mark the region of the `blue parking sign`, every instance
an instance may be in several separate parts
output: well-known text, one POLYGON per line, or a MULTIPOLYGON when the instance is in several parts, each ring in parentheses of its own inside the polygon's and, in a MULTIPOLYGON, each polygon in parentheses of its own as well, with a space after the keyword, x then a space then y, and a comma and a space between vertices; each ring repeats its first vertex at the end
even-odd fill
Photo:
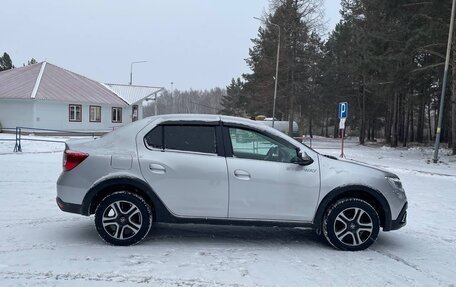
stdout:
POLYGON ((342 102, 340 103, 339 104, 338 115, 339 119, 343 119, 347 118, 348 114, 348 103, 346 102, 342 102))

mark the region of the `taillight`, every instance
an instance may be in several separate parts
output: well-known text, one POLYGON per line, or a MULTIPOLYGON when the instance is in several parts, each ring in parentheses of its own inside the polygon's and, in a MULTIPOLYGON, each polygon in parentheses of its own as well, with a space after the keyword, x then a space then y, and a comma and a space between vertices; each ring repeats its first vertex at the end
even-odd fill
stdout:
POLYGON ((64 152, 63 161, 63 165, 64 171, 69 171, 71 170, 77 166, 90 155, 88 154, 74 151, 70 150, 65 150, 64 152))

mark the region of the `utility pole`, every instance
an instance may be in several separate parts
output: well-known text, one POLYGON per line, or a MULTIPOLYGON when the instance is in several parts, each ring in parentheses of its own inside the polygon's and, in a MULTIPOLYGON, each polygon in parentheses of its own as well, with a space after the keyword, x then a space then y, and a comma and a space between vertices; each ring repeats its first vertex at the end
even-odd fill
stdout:
POLYGON ((441 129, 443 118, 444 111, 445 91, 446 89, 448 72, 450 56, 453 31, 455 11, 456 0, 453 0, 452 5, 450 24, 449 31, 447 47, 445 65, 443 78, 440 105, 438 123, 437 130, 436 128, 435 143, 433 160, 434 164, 438 162, 438 156, 440 143, 441 129))
POLYGON ((130 80, 129 85, 132 85, 132 80, 133 68, 133 64, 141 63, 145 63, 148 61, 133 61, 135 62, 131 62, 130 76, 130 80))
MULTIPOLYGON (((280 52, 281 32, 281 28, 278 24, 268 21, 270 24, 278 28, 278 38, 277 53, 276 62, 275 81, 274 94, 273 101, 273 105, 272 122, 272 126, 274 129, 275 120, 276 100, 277 96, 278 78, 279 58, 280 52)), ((255 17, 253 17, 253 18, 262 22, 265 23, 265 20, 255 17)))

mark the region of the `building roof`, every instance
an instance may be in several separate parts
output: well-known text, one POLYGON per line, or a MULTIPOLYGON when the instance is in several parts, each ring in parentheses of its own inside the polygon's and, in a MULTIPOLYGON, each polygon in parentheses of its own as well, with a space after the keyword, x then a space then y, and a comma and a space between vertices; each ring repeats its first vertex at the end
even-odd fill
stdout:
POLYGON ((47 62, 42 62, 37 64, 32 65, 0 72, 0 98, 15 99, 32 99, 60 101, 82 103, 90 103, 116 105, 123 106, 129 104, 109 88, 98 82, 54 65, 47 62))
POLYGON ((35 83, 41 68, 41 64, 36 64, 24 67, 12 69, 0 72, 0 98, 19 99, 27 99, 31 98, 31 95, 35 85, 35 83))
POLYGON ((163 90, 163 87, 141 86, 134 85, 114 84, 104 84, 114 92, 126 102, 130 105, 137 103, 163 90))

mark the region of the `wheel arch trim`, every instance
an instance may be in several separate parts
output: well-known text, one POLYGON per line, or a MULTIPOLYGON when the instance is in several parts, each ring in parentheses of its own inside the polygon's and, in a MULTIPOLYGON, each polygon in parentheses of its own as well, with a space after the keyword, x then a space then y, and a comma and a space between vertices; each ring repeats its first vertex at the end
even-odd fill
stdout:
POLYGON ((155 217, 162 213, 163 209, 167 209, 166 208, 163 203, 160 199, 152 189, 146 182, 139 178, 127 177, 111 177, 97 183, 89 189, 84 198, 82 202, 81 213, 84 215, 91 215, 91 210, 92 204, 97 195, 111 187, 120 186, 125 186, 130 188, 134 188, 139 190, 147 195, 146 201, 150 202, 153 204, 152 208, 154 209, 155 217))
POLYGON ((392 219, 391 210, 388 202, 381 192, 371 187, 366 186, 362 185, 348 185, 344 186, 338 187, 329 192, 320 202, 316 211, 313 222, 314 228, 319 228, 324 216, 325 211, 331 202, 338 198, 342 198, 344 194, 348 194, 351 192, 359 192, 366 193, 374 198, 380 205, 384 214, 384 223, 383 230, 387 231, 391 230, 392 219))

